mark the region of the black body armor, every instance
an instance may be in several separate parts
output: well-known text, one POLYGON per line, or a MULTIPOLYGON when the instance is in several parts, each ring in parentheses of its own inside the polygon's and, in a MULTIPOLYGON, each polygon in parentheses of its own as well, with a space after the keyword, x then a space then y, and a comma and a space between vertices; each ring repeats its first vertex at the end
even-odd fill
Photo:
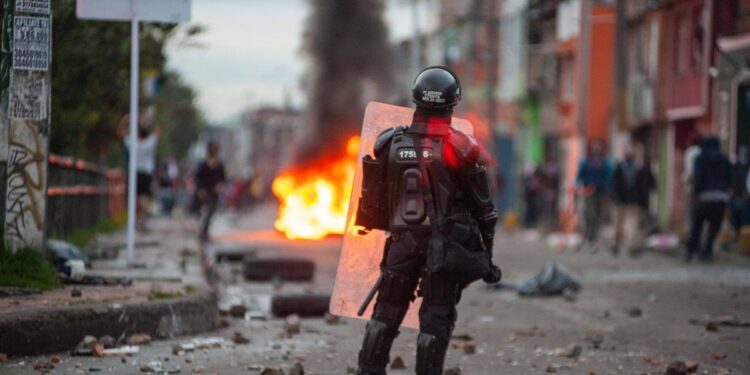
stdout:
POLYGON ((401 126, 385 130, 377 139, 374 146, 375 159, 367 155, 363 160, 363 174, 362 193, 356 223, 369 229, 380 229, 394 232, 408 230, 425 230, 431 227, 430 209, 436 221, 456 213, 471 213, 483 228, 494 229, 497 217, 488 187, 486 169, 479 161, 479 147, 475 139, 469 135, 445 125, 434 126, 423 124, 415 124, 411 126, 401 126))

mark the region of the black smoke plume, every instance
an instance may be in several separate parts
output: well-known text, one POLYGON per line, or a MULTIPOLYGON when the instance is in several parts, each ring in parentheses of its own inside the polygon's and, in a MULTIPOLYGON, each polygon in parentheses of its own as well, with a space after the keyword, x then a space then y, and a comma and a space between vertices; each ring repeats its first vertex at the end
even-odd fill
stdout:
POLYGON ((384 100, 392 86, 393 53, 388 41, 388 30, 383 20, 385 0, 311 0, 312 10, 306 25, 303 50, 309 59, 308 70, 303 84, 308 94, 308 134, 297 156, 298 165, 324 155, 337 155, 343 153, 346 140, 353 135, 359 134, 365 106, 369 100, 384 100))

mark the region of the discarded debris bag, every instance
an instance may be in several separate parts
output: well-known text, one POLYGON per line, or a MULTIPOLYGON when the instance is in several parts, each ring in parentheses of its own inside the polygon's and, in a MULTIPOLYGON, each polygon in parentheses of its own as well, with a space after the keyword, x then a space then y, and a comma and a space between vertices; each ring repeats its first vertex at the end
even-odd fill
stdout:
POLYGON ((54 239, 49 239, 47 242, 47 249, 54 254, 54 265, 56 270, 60 273, 70 276, 71 272, 71 269, 69 261, 80 261, 84 263, 86 267, 90 267, 91 263, 90 258, 76 246, 68 242, 54 239))
POLYGON ((550 296, 563 294, 566 290, 576 292, 580 290, 581 285, 577 277, 572 274, 567 268, 554 262, 550 262, 547 266, 540 270, 537 274, 523 282, 518 289, 519 296, 550 296))

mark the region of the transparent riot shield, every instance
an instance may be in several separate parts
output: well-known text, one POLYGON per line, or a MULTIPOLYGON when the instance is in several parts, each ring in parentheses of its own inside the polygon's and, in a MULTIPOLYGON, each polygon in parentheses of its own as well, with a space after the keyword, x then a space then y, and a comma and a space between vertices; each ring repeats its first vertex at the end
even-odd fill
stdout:
MULTIPOLYGON (((337 316, 365 319, 369 319, 375 304, 374 298, 361 318, 356 314, 380 276, 380 264, 387 235, 385 231, 373 230, 367 233, 362 232, 362 228, 354 224, 357 207, 361 194, 362 164, 362 157, 367 154, 372 155, 373 144, 377 136, 384 130, 391 127, 411 124, 414 109, 375 102, 370 102, 366 109, 362 128, 357 170, 355 171, 353 188, 349 204, 346 229, 344 235, 338 268, 330 304, 330 312, 337 316)), ((410 307, 403 324, 403 327, 418 328, 418 312, 421 301, 419 297, 410 307)), ((471 135, 473 130, 471 124, 466 120, 453 118, 452 126, 471 135)))

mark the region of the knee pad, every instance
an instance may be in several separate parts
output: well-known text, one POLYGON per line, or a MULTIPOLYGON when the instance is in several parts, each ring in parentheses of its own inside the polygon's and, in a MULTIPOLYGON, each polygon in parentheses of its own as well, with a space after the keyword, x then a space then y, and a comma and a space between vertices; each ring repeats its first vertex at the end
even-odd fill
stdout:
POLYGON ((418 336, 417 343, 416 375, 442 375, 448 344, 447 340, 441 339, 434 335, 420 332, 418 336))
POLYGON ((359 372, 365 374, 385 374, 385 368, 389 361, 389 354, 393 341, 399 332, 385 323, 375 320, 371 320, 367 325, 362 347, 359 353, 359 372))

